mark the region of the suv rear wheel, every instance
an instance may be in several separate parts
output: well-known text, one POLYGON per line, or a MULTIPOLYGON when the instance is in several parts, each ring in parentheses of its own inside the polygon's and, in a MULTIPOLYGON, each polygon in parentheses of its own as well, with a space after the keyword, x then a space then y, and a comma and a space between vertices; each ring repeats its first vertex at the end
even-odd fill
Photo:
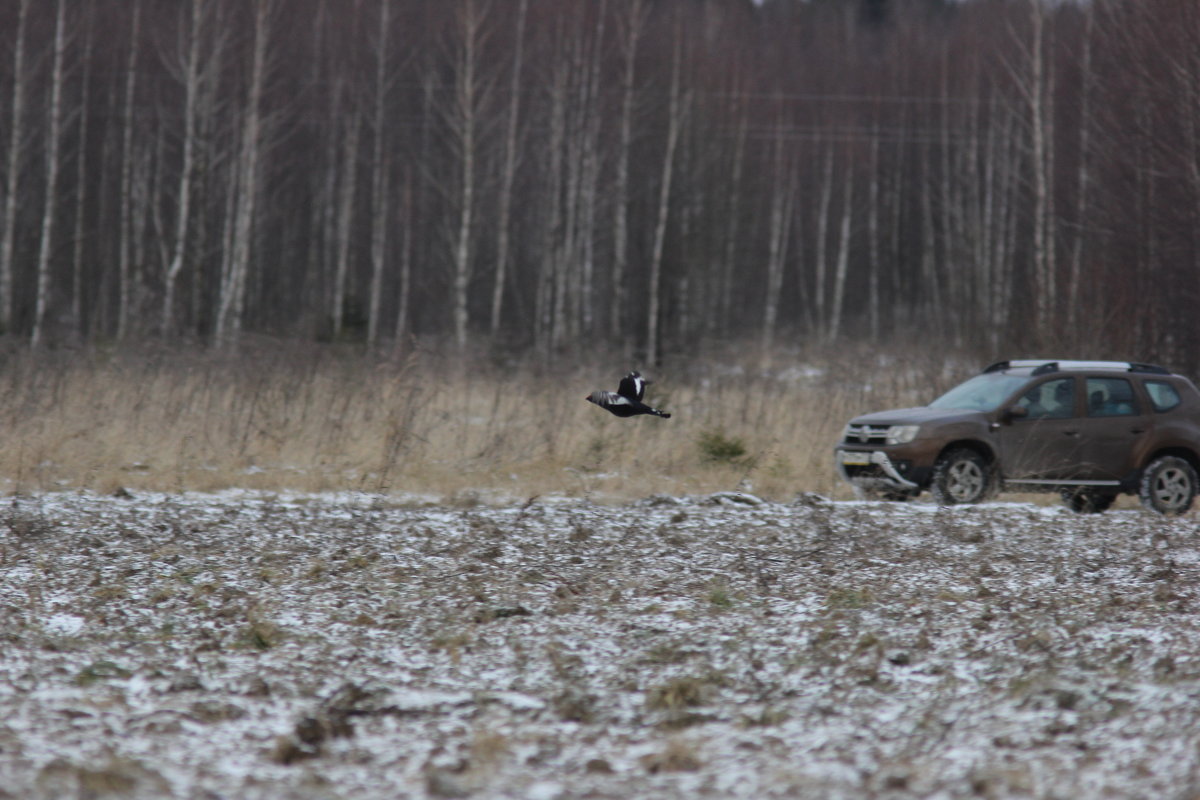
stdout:
POLYGON ((943 455, 934 466, 931 488, 934 498, 939 505, 973 504, 984 501, 993 493, 995 486, 994 473, 987 461, 977 451, 967 448, 957 448, 943 455))
POLYGON ((1077 513, 1101 513, 1109 509, 1116 499, 1116 495, 1092 489, 1083 488, 1081 489, 1063 489, 1060 493, 1064 504, 1071 510, 1077 513))
POLYGON ((1188 461, 1176 456, 1163 456, 1150 463, 1144 470, 1140 484, 1139 493, 1142 504, 1147 508, 1163 514, 1174 515, 1183 514, 1189 510, 1197 493, 1199 480, 1196 471, 1188 461))

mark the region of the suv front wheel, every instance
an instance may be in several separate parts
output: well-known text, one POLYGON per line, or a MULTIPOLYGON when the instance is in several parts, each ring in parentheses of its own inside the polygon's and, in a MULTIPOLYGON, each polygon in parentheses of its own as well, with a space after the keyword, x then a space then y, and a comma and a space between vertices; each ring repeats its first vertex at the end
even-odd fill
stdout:
POLYGON ((1139 489, 1140 500, 1146 508, 1166 515, 1180 515, 1189 510, 1197 493, 1199 480, 1196 471, 1188 461, 1176 456, 1163 456, 1150 463, 1144 470, 1139 489))
POLYGON ((957 448, 943 455, 935 465, 932 478, 931 489, 934 498, 939 505, 973 504, 984 501, 992 494, 995 487, 994 472, 983 456, 974 450, 967 448, 957 448))

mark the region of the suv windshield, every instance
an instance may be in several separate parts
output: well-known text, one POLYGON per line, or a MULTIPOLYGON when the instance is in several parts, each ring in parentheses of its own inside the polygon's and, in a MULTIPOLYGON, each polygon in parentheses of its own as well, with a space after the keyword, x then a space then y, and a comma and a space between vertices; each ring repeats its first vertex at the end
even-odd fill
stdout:
POLYGON ((988 373, 976 376, 949 391, 929 404, 930 408, 947 409, 957 409, 981 411, 993 411, 1006 399, 1029 380, 1028 376, 999 373, 988 373))

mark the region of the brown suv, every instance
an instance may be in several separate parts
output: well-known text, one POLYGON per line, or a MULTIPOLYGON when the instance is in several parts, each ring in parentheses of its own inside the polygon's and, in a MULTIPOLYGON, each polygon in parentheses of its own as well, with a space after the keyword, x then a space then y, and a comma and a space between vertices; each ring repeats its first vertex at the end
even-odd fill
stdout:
POLYGON ((1200 482, 1200 394, 1190 380, 1155 365, 1099 361, 999 361, 924 407, 878 412, 857 417, 848 424, 835 452, 838 469, 862 496, 905 501, 929 489, 939 504, 979 503, 999 491, 1058 491, 1069 508, 1079 512, 1100 512, 1109 508, 1119 493, 1137 494, 1146 507, 1165 514, 1182 514, 1191 507, 1200 482))

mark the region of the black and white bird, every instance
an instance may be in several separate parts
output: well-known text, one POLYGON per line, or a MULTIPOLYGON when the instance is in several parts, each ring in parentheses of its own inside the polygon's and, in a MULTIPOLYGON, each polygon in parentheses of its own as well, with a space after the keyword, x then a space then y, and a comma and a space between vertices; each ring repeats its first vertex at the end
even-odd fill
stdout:
POLYGON ((591 393, 586 399, 620 417, 629 417, 641 414, 655 415, 664 418, 670 418, 671 414, 652 407, 642 402, 647 381, 636 370, 621 379, 617 392, 599 390, 591 393))

